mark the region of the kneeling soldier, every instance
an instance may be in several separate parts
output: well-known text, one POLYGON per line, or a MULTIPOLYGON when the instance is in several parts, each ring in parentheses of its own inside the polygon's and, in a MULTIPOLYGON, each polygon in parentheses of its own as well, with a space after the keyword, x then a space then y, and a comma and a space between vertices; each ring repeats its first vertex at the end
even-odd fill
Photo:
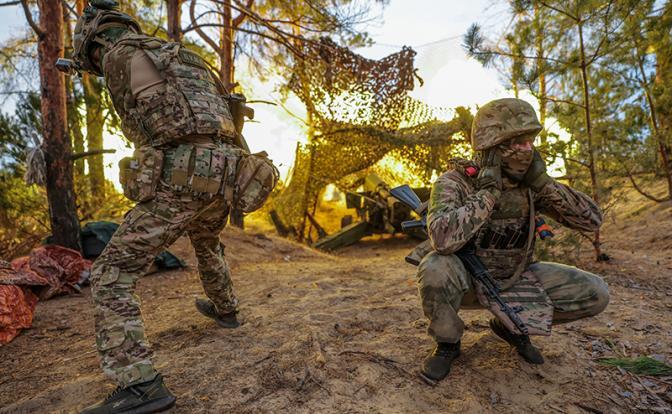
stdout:
POLYGON ((137 280, 147 271, 156 255, 184 233, 188 235, 195 250, 200 277, 208 300, 200 299, 196 302, 197 309, 225 328, 234 328, 239 325, 236 315, 238 307, 219 234, 226 224, 229 211, 235 207, 246 213, 261 206, 277 181, 277 171, 264 153, 251 155, 241 148, 241 137, 236 130, 229 105, 233 101, 204 60, 178 43, 171 43, 142 34, 139 25, 129 16, 117 10, 116 2, 108 0, 93 0, 79 19, 74 34, 74 65, 76 70, 87 71, 104 78, 125 135, 136 146, 134 156, 120 161, 120 176, 125 195, 139 203, 125 215, 123 222, 93 266, 91 280, 95 311, 96 342, 104 372, 118 384, 118 389, 99 404, 85 409, 83 413, 154 412, 169 408, 176 402, 152 364, 152 351, 145 335, 139 300, 134 292, 137 280))
POLYGON ((526 361, 533 364, 543 364, 543 358, 526 333, 519 330, 497 305, 488 300, 481 287, 475 283, 455 253, 468 243, 475 243, 476 253, 494 278, 500 282, 501 296, 521 319, 530 335, 550 335, 551 325, 593 316, 603 311, 609 300, 608 287, 600 277, 573 267, 560 264, 534 261, 535 216, 537 212, 551 217, 567 227, 583 231, 594 231, 602 224, 601 210, 588 196, 556 181, 547 175, 545 163, 533 146, 533 141, 542 128, 531 105, 519 99, 499 99, 486 104, 476 114, 472 129, 472 147, 477 153, 476 160, 454 160, 453 169, 439 177, 433 186, 428 208, 427 224, 432 250, 421 260, 417 276, 423 311, 429 322, 428 333, 436 342, 436 347, 423 363, 421 373, 431 381, 441 380, 448 374, 453 360, 459 356, 464 324, 458 315, 459 308, 488 308, 498 317, 491 320, 490 326, 494 333, 513 346, 526 361))

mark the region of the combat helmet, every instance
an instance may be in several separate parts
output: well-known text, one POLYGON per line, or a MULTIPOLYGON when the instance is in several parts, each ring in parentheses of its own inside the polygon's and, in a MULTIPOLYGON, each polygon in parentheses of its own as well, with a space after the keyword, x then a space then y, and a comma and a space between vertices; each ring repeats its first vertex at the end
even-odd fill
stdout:
POLYGON ((514 137, 525 134, 538 134, 542 129, 534 108, 524 100, 513 98, 504 98, 491 101, 481 107, 476 114, 472 125, 471 138, 472 148, 476 151, 485 150, 514 137))
POLYGON ((136 33, 142 33, 140 26, 131 16, 119 11, 117 0, 91 0, 89 5, 85 8, 82 14, 78 20, 73 35, 73 58, 79 69, 91 72, 99 76, 103 75, 100 70, 92 60, 90 54, 93 45, 98 44, 107 48, 110 42, 100 34, 114 28, 122 28, 126 30, 130 30, 136 33))

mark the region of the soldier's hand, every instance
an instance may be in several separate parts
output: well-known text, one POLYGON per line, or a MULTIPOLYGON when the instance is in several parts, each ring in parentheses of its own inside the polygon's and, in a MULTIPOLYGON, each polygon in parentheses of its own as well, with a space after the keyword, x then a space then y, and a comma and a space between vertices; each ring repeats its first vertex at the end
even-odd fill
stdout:
POLYGON ((501 195, 502 185, 501 160, 501 156, 496 147, 495 147, 482 151, 481 166, 477 179, 477 186, 479 190, 487 190, 497 198, 501 195))
POLYGON ((539 152, 535 148, 532 162, 527 171, 523 177, 522 182, 531 188, 536 192, 540 191, 545 185, 552 181, 552 178, 547 173, 547 168, 545 163, 539 152))

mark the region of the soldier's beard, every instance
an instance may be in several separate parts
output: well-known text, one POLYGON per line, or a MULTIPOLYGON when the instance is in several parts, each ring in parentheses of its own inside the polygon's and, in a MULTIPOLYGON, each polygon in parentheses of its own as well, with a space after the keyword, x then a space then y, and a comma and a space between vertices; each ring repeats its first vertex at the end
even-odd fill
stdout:
POLYGON ((509 147, 501 147, 502 172, 515 181, 521 181, 532 162, 533 158, 533 150, 527 151, 522 151, 518 149, 513 149, 509 147))

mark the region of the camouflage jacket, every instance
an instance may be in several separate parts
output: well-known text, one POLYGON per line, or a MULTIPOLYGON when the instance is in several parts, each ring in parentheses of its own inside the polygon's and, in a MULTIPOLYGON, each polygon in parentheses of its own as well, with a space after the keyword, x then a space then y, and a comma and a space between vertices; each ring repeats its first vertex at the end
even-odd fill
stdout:
MULTIPOLYGON (((505 208, 489 191, 475 189, 476 177, 470 177, 464 170, 465 165, 476 166, 469 161, 455 164, 453 169, 445 173, 437 179, 432 188, 428 209, 428 232, 433 249, 442 254, 450 254, 458 250, 478 233, 482 226, 490 221, 493 212, 505 208)), ((547 215, 562 224, 570 228, 585 231, 593 231, 599 228, 602 222, 602 214, 600 209, 591 198, 582 193, 556 181, 552 181, 536 193, 532 193, 535 211, 547 215)), ((522 190, 518 185, 505 179, 501 200, 506 198, 506 192, 522 190)))

